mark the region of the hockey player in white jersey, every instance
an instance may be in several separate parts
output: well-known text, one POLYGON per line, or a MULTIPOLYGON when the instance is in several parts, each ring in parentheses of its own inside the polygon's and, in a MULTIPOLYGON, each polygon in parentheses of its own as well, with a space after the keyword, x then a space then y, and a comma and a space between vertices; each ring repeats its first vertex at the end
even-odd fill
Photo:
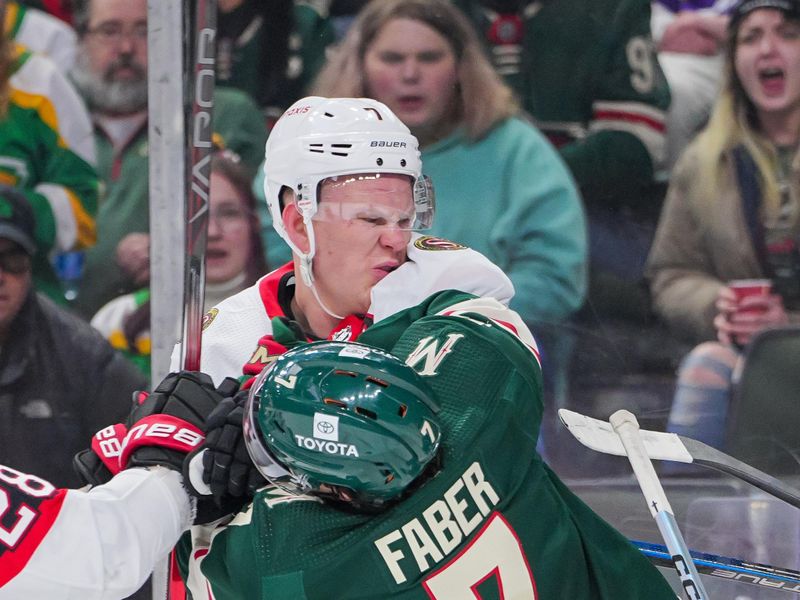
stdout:
MULTIPOLYGON (((437 295, 439 308, 449 299, 481 298, 469 310, 501 311, 513 295, 513 286, 501 270, 479 254, 455 243, 415 233, 429 226, 434 210, 433 189, 423 176, 417 141, 383 103, 365 99, 328 99, 313 97, 300 100, 287 110, 273 130, 266 147, 266 195, 275 228, 293 249, 293 261, 262 278, 253 286, 221 303, 205 316, 201 370, 219 384, 228 376, 255 374, 288 347, 316 339, 354 340, 373 324, 403 313, 405 319, 426 299, 437 295)), ((0 546, 0 599, 22 597, 33 591, 39 597, 114 598, 133 592, 146 577, 156 558, 165 555, 191 520, 191 505, 181 486, 180 476, 157 465, 176 467, 183 459, 168 455, 196 449, 200 417, 184 410, 174 420, 154 424, 176 427, 174 436, 143 436, 135 452, 121 453, 123 467, 150 467, 127 470, 93 491, 57 490, 45 482, 9 469, 0 469, 0 507, 10 519, 11 529, 0 529, 0 546), (147 449, 156 444, 156 457, 130 462, 147 449), (179 434, 187 420, 192 426, 187 434, 179 434)), ((535 343, 521 322, 515 324, 534 351, 535 343)), ((196 375, 184 372, 170 377, 190 378, 196 375)), ((95 445, 102 455, 101 438, 95 445)))
POLYGON ((92 449, 76 456, 76 466, 86 481, 108 481, 88 491, 59 489, 35 475, 23 473, 9 466, 0 465, 0 600, 16 600, 20 598, 102 600, 125 597, 136 591, 148 577, 157 560, 165 557, 194 519, 213 520, 220 514, 214 504, 190 500, 180 473, 185 455, 202 444, 205 420, 224 397, 235 393, 239 383, 228 378, 217 389, 206 375, 189 372, 169 375, 152 393, 138 392, 127 425, 118 424, 102 429, 92 439, 92 449))
MULTIPOLYGON (((205 316, 201 370, 217 381, 226 376, 257 373, 289 344, 316 339, 354 340, 371 325, 444 290, 456 290, 509 303, 514 288, 502 271, 480 254, 452 242, 421 235, 434 218, 434 196, 431 184, 424 176, 416 137, 383 103, 367 99, 329 99, 309 96, 298 101, 280 117, 267 140, 265 162, 265 192, 274 228, 293 250, 293 261, 263 277, 255 285, 222 302, 205 316)), ((173 368, 179 368, 178 348, 173 355, 173 368)))

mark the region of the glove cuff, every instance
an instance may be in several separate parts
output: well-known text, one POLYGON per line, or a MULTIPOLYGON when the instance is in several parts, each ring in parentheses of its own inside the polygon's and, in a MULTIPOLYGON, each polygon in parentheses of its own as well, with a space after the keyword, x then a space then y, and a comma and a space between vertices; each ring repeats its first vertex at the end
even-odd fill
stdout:
POLYGON ((184 454, 187 454, 200 446, 204 439, 204 433, 196 426, 182 419, 167 414, 153 414, 139 420, 128 432, 123 443, 119 461, 121 468, 126 468, 131 456, 137 449, 156 446, 166 450, 174 450, 184 454))
POLYGON ((120 463, 120 457, 127 432, 127 428, 121 422, 104 428, 99 431, 92 437, 91 446, 92 450, 99 458, 112 475, 116 474, 121 470, 120 463))
POLYGON ((212 492, 211 488, 203 479, 204 464, 203 466, 204 454, 208 449, 203 447, 197 449, 187 456, 183 463, 182 468, 183 479, 184 485, 188 490, 191 495, 196 497, 211 496, 212 492))

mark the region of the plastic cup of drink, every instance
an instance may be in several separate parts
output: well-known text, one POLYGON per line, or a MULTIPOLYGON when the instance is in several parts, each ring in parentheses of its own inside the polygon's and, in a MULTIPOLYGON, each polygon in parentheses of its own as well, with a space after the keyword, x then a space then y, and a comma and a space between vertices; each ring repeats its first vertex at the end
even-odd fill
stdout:
MULTIPOLYGON (((736 297, 737 303, 739 303, 745 298, 751 296, 765 296, 770 294, 772 290, 772 282, 768 279, 742 279, 729 281, 728 285, 733 291, 736 297)), ((761 310, 760 308, 746 308, 739 311, 742 312, 757 312, 761 310)))

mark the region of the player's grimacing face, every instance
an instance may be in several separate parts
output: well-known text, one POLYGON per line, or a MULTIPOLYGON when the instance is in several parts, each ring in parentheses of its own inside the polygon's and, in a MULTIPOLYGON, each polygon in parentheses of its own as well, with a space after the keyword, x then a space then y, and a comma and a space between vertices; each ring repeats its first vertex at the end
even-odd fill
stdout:
POLYGON ((409 176, 390 174, 339 177, 336 181, 326 180, 320 187, 319 219, 314 219, 314 229, 317 247, 314 263, 314 277, 319 290, 339 314, 365 313, 369 307, 371 288, 406 261, 406 248, 411 236, 410 226, 414 218, 412 184, 409 176))

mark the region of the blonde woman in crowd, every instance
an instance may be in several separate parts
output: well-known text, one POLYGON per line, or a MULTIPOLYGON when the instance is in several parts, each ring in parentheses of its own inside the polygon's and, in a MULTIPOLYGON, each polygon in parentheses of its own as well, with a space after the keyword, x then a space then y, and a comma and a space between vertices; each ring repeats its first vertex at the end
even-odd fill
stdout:
POLYGON ((743 347, 758 331, 800 320, 800 172, 800 0, 742 0, 731 15, 727 45, 727 79, 708 124, 680 160, 674 172, 648 264, 655 309, 679 335, 699 344, 682 362, 670 420, 670 429, 717 446, 723 442, 733 369, 743 347), (738 300, 730 281, 765 277, 772 280, 772 292, 738 300))

